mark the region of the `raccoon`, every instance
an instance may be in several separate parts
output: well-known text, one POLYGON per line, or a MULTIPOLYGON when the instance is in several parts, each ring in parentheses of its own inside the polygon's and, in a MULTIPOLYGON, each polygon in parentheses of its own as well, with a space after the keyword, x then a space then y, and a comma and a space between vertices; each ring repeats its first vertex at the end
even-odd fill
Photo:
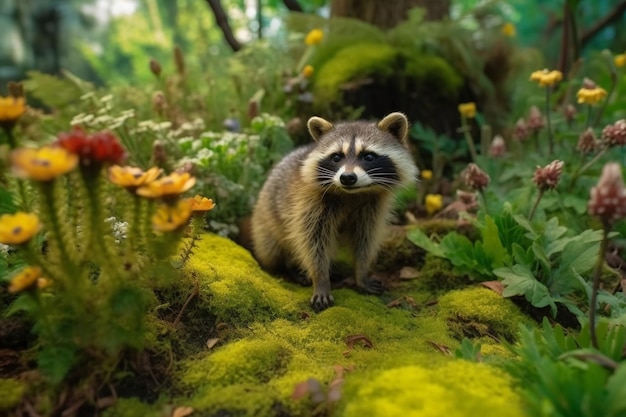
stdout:
POLYGON ((254 255, 264 269, 274 271, 284 268, 301 281, 313 284, 313 294, 309 302, 316 312, 334 305, 329 278, 331 261, 340 240, 350 245, 354 253, 356 283, 361 288, 376 295, 383 292, 383 285, 369 276, 368 271, 378 252, 392 208, 394 189, 412 184, 416 179, 418 171, 407 145, 408 121, 404 114, 396 112, 388 115, 377 123, 358 121, 333 124, 319 117, 311 117, 308 122, 308 129, 315 142, 292 151, 273 168, 259 195, 252 216, 252 242, 254 255))

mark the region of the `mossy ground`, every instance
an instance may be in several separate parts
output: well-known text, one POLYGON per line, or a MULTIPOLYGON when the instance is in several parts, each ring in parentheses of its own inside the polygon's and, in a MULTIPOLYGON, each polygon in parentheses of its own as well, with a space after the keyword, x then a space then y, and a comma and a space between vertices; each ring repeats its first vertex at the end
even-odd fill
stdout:
MULTIPOLYGON (((182 358, 174 366, 174 394, 169 398, 148 406, 135 399, 125 399, 106 412, 108 416, 160 415, 166 404, 192 407, 196 416, 301 416, 322 415, 345 416, 390 416, 394 415, 427 416, 522 415, 520 400, 509 377, 494 365, 464 361, 442 351, 455 352, 463 336, 474 337, 483 345, 483 358, 505 358, 508 352, 498 343, 498 339, 514 340, 518 323, 527 321, 513 304, 485 288, 475 287, 451 291, 438 296, 417 280, 380 297, 364 295, 347 288, 334 290, 336 306, 315 315, 307 305, 311 289, 298 286, 262 272, 248 251, 221 237, 206 234, 202 238, 186 269, 199 283, 198 299, 184 317, 200 324, 196 314, 209 315, 204 323, 219 323, 222 330, 213 335, 220 340, 218 344, 182 358), (317 403, 307 396, 298 400, 292 398, 296 385, 312 378, 321 383, 321 402, 317 403), (324 400, 329 385, 345 378, 338 401, 324 400), (411 297, 412 303, 391 308, 386 303, 402 296, 411 297)), ((197 329, 198 333, 205 334, 207 329, 197 329)))

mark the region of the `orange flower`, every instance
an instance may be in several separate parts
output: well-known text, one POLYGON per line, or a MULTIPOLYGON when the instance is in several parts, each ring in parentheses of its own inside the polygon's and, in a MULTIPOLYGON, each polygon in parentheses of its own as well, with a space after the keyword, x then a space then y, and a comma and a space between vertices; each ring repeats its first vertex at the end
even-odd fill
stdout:
POLYGON ((50 181, 74 169, 78 162, 78 156, 58 147, 45 147, 38 149, 26 148, 22 148, 12 151, 11 155, 12 167, 15 174, 20 177, 24 178, 28 178, 39 181, 50 181))
POLYGON ((155 180, 160 175, 161 171, 158 167, 153 167, 146 171, 144 171, 137 167, 123 166, 115 165, 108 168, 108 177, 111 182, 115 184, 126 188, 130 190, 135 190, 136 188, 149 183, 155 180))
POLYGON ((27 266, 12 278, 8 290, 11 293, 20 292, 34 286, 41 277, 42 272, 40 267, 34 266, 27 266))
POLYGON ((144 185, 137 189, 137 194, 149 198, 165 198, 177 196, 185 192, 195 185, 196 179, 186 172, 184 173, 175 173, 151 182, 144 185))
POLYGON ((41 223, 36 215, 23 212, 18 212, 14 214, 5 214, 0 217, 0 243, 12 245, 18 245, 28 242, 32 237, 38 233, 41 228, 41 223))
POLYGON ((174 205, 166 204, 162 204, 155 213, 152 218, 152 223, 153 227, 156 231, 165 232, 173 231, 185 225, 189 219, 192 213, 192 204, 191 199, 184 199, 179 201, 174 205))
POLYGON ((195 212, 206 212, 212 210, 215 206, 213 200, 199 195, 197 195, 192 198, 187 199, 191 202, 191 210, 195 212))

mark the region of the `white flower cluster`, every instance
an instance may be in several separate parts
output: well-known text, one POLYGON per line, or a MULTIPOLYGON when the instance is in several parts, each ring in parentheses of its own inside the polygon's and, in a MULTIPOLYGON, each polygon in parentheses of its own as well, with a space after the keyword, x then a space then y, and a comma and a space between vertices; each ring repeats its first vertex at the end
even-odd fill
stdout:
POLYGON ((116 217, 110 217, 104 220, 111 225, 112 232, 115 239, 116 244, 120 244, 124 240, 127 238, 128 222, 121 221, 117 221, 116 217))

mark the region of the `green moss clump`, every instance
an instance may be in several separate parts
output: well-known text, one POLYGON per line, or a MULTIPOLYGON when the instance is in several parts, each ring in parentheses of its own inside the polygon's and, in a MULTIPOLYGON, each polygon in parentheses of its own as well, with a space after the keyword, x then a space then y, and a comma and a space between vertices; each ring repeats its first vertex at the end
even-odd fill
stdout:
POLYGON ((458 339, 466 337, 473 338, 487 336, 502 338, 510 342, 516 339, 520 323, 531 325, 531 320, 522 314, 516 305, 489 289, 482 287, 472 287, 467 289, 451 291, 439 298, 438 307, 440 312, 447 318, 449 327, 458 339))
POLYGON ((317 99, 323 102, 330 103, 337 100, 341 91, 341 85, 349 81, 353 81, 365 76, 372 76, 387 77, 392 75, 395 70, 394 61, 398 52, 392 47, 383 43, 357 43, 341 49, 320 68, 315 77, 314 94, 317 99))
POLYGON ((278 279, 270 276, 262 270, 249 252, 228 239, 215 235, 208 234, 203 236, 186 268, 197 277, 200 285, 200 301, 220 320, 236 327, 244 327, 253 322, 264 322, 280 317, 296 318, 299 312, 307 309, 310 289, 300 288, 303 297, 294 296, 295 286, 291 289, 285 288, 278 279))
POLYGON ((116 401, 115 405, 105 410, 102 417, 135 417, 139 416, 146 417, 161 417, 170 413, 165 414, 163 405, 149 404, 143 403, 140 399, 132 397, 134 398, 121 398, 116 401))
POLYGON ((467 286, 470 282, 467 277, 454 273, 452 264, 446 259, 427 253, 424 259, 424 264, 420 272, 420 283, 424 285, 424 287, 430 290, 449 290, 467 286))
POLYGON ((8 379, 0 378, 0 410, 8 410, 18 405, 21 401, 26 389, 26 385, 22 382, 12 379, 8 379))
POLYGON ((283 374, 291 353, 282 345, 273 341, 249 339, 243 339, 228 344, 216 350, 200 360, 196 359, 187 363, 184 371, 181 375, 182 383, 187 386, 200 386, 204 385, 217 386, 223 386, 238 383, 265 383, 274 376, 283 374))
POLYGON ((365 382, 359 387, 353 400, 348 403, 341 415, 345 417, 361 416, 378 417, 398 416, 411 417, 441 416, 452 417, 462 417, 479 415, 483 417, 523 417, 520 397, 513 391, 511 378, 498 369, 487 365, 458 360, 434 369, 429 369, 418 366, 401 367, 384 371, 365 382))

